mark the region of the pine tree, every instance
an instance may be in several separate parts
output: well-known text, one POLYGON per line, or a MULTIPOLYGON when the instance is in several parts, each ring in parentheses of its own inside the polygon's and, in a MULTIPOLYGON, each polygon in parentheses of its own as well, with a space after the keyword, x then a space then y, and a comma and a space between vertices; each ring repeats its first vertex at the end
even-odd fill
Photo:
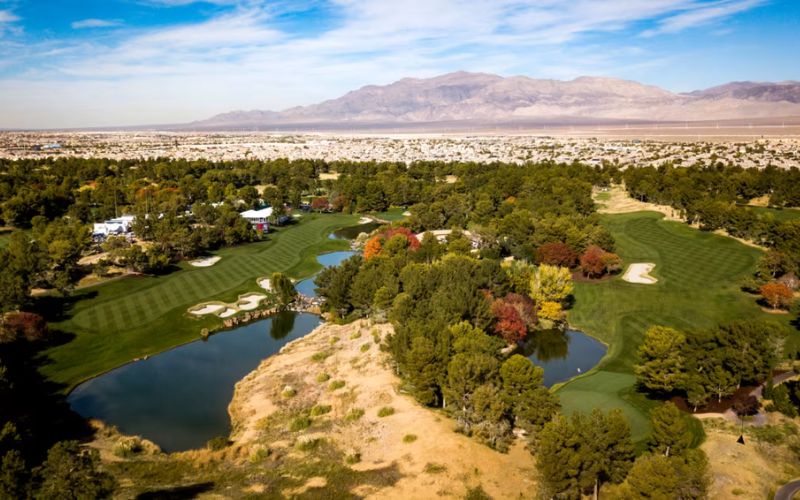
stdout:
POLYGON ((693 436, 685 417, 675 404, 669 401, 651 411, 652 432, 648 444, 653 452, 667 456, 680 455, 692 445, 693 436))
POLYGON ((634 370, 640 383, 649 390, 664 393, 669 393, 680 387, 685 380, 684 367, 684 352, 686 344, 686 338, 682 333, 669 327, 653 326, 646 331, 644 342, 637 352, 642 362, 634 366, 634 370))

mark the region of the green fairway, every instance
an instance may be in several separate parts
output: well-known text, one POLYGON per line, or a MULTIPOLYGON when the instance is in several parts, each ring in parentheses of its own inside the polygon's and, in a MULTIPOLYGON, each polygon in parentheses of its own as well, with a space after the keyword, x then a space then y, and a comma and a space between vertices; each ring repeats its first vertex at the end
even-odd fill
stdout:
POLYGON ((604 282, 575 284, 575 306, 569 313, 569 324, 596 337, 609 345, 609 352, 595 370, 562 386, 557 390, 566 411, 586 411, 598 406, 605 409, 621 408, 629 418, 635 440, 641 441, 649 432, 647 412, 655 403, 634 390, 635 378, 632 373, 637 351, 645 330, 652 325, 664 325, 683 330, 710 327, 733 319, 753 318, 786 322, 787 318, 762 313, 754 298, 738 290, 742 280, 751 273, 762 251, 741 244, 730 238, 702 232, 679 222, 664 221, 661 214, 649 212, 603 216, 603 223, 615 236, 618 252, 626 264, 651 262, 657 265, 651 273, 659 282, 653 285, 631 284, 618 277, 604 282))
POLYGON ((380 219, 392 222, 400 220, 406 217, 403 213, 407 210, 401 207, 392 207, 387 210, 383 212, 375 212, 368 214, 374 216, 380 219))
POLYGON ((126 278, 76 292, 74 305, 67 312, 67 318, 54 323, 52 327, 74 335, 72 340, 47 352, 52 362, 43 368, 43 373, 52 380, 71 387, 86 379, 140 357, 153 354, 198 338, 201 328, 221 325, 221 319, 210 315, 200 318, 188 317, 187 308, 207 300, 235 301, 240 293, 261 291, 255 280, 280 270, 295 278, 307 277, 320 268, 315 256, 322 252, 348 249, 347 241, 328 239, 328 235, 335 229, 354 224, 358 216, 337 214, 333 215, 307 215, 296 225, 280 229, 270 234, 266 241, 224 249, 215 254, 223 258, 212 267, 196 268, 182 262, 180 270, 164 276, 126 278))

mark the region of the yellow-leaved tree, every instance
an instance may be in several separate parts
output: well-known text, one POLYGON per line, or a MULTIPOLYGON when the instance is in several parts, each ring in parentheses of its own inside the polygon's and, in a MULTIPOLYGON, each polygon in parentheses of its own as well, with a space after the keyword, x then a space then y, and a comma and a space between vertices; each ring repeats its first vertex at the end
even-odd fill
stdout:
POLYGON ((573 283, 571 273, 568 268, 545 264, 541 264, 536 270, 531 277, 530 288, 531 297, 540 305, 546 302, 556 302, 561 303, 571 295, 573 290, 573 283))

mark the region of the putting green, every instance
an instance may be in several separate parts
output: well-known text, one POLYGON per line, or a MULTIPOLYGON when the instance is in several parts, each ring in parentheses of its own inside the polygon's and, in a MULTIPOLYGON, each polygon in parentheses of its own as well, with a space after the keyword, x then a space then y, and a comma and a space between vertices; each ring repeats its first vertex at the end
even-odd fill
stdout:
POLYGON ((572 326, 594 336, 610 346, 607 355, 594 370, 559 387, 557 391, 566 412, 591 410, 594 406, 606 409, 621 408, 629 418, 635 440, 640 441, 649 434, 649 419, 647 413, 656 403, 636 391, 632 367, 636 360, 636 352, 646 329, 653 325, 666 325, 685 331, 692 328, 705 328, 736 319, 754 318, 782 322, 787 319, 763 313, 752 297, 739 290, 740 284, 752 271, 762 252, 729 238, 699 231, 681 223, 663 220, 663 215, 652 212, 640 212, 628 214, 603 215, 602 222, 615 236, 618 252, 625 262, 651 262, 657 264, 651 273, 659 282, 650 285, 628 283, 617 277, 608 281, 576 284, 574 308, 568 314, 572 326))
POLYGON ((198 318, 190 317, 186 309, 206 301, 234 302, 240 294, 261 291, 255 280, 280 270, 296 278, 308 276, 321 267, 315 258, 320 252, 348 249, 347 242, 327 238, 333 230, 356 223, 358 216, 333 214, 329 215, 307 215, 296 225, 281 229, 269 235, 266 241, 221 250, 216 254, 223 258, 213 267, 198 268, 182 262, 180 270, 164 276, 126 278, 76 292, 73 307, 66 306, 67 318, 52 323, 52 327, 63 331, 73 337, 70 341, 49 350, 47 354, 51 362, 43 367, 42 372, 52 380, 70 387, 86 379, 140 357, 153 354, 199 338, 200 329, 221 325, 221 320, 211 315, 198 318))

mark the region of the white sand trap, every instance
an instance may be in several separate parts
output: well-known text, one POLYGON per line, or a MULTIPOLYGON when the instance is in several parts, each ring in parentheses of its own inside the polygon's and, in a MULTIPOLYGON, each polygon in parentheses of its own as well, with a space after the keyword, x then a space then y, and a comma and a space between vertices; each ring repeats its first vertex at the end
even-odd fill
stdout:
POLYGON ((624 280, 631 283, 644 284, 654 284, 658 281, 648 273, 656 266, 652 263, 634 263, 629 266, 622 278, 624 280))
POLYGON ((265 278, 258 280, 258 286, 262 288, 267 291, 271 291, 271 282, 269 278, 265 278))
POLYGON ((226 318, 232 316, 237 313, 237 310, 233 308, 228 307, 222 312, 218 315, 222 318, 226 318))
POLYGON ((189 262, 189 264, 195 267, 208 267, 212 266, 218 262, 222 258, 218 256, 213 256, 205 258, 194 260, 189 262))
POLYGON ((189 313, 196 315, 202 315, 213 314, 218 312, 226 308, 226 306, 222 304, 207 304, 201 308, 197 309, 190 309, 189 313))
POLYGON ((240 297, 236 304, 239 310, 252 310, 256 309, 261 301, 267 298, 265 295, 259 294, 250 294, 240 297))
POLYGON ((405 211, 401 214, 404 216, 408 217, 412 215, 410 211, 405 211))
POLYGON ((359 225, 367 224, 373 222, 373 219, 372 219, 368 217, 361 217, 358 222, 359 225))

